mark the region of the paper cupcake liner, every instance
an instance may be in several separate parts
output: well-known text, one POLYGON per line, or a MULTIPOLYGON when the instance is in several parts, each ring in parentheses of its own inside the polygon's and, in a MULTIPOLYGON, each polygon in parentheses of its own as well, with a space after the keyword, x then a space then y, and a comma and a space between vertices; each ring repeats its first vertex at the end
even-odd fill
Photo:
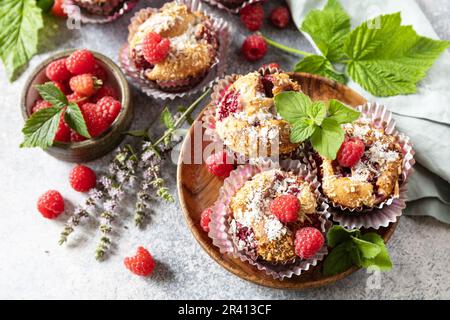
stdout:
POLYGON ((317 212, 320 216, 321 224, 321 230, 325 237, 332 224, 328 219, 330 215, 328 211, 328 205, 319 190, 320 184, 315 174, 307 170, 306 166, 298 161, 285 160, 278 163, 268 160, 257 165, 243 165, 232 171, 220 190, 218 199, 214 205, 209 226, 210 230, 208 234, 222 254, 228 254, 245 262, 247 262, 276 279, 290 278, 294 275, 299 275, 304 271, 308 270, 322 260, 328 252, 326 244, 323 246, 315 256, 307 260, 297 259, 290 263, 273 264, 256 260, 250 256, 237 250, 229 230, 229 211, 228 207, 232 197, 245 183, 258 173, 272 169, 280 168, 286 171, 291 171, 303 177, 314 189, 319 201, 319 207, 317 212))
MULTIPOLYGON (((391 222, 396 222, 398 218, 402 215, 402 210, 406 207, 407 191, 407 180, 413 171, 414 159, 414 151, 409 137, 397 131, 395 127, 395 122, 392 117, 392 113, 383 105, 369 102, 356 108, 367 117, 377 126, 383 126, 386 133, 397 137, 397 140, 403 149, 403 154, 402 173, 400 179, 400 188, 398 197, 391 196, 380 203, 373 208, 350 208, 340 205, 329 200, 328 201, 331 206, 330 211, 334 221, 348 228, 372 228, 377 229, 388 226, 391 222)), ((309 167, 313 172, 318 173, 318 169, 312 151, 307 151, 307 160, 309 167)))
POLYGON ((111 14, 107 16, 97 15, 89 12, 75 3, 71 0, 63 0, 62 8, 67 15, 69 19, 73 19, 75 21, 79 21, 83 23, 97 23, 101 24, 106 23, 113 21, 122 16, 126 13, 132 10, 137 4, 140 0, 127 0, 122 3, 120 8, 111 14))
POLYGON ((202 0, 205 2, 210 4, 210 5, 218 7, 218 8, 226 11, 233 14, 237 14, 245 7, 252 4, 265 2, 267 0, 249 0, 245 1, 241 4, 237 4, 236 6, 228 5, 224 4, 217 0, 202 0))
MULTIPOLYGON (((129 55, 129 47, 126 43, 120 51, 119 56, 120 65, 125 74, 132 79, 134 84, 138 86, 143 92, 152 97, 162 99, 174 99, 178 97, 182 97, 192 95, 211 87, 217 80, 224 75, 227 67, 226 63, 229 46, 229 30, 228 23, 224 20, 208 12, 207 13, 212 22, 212 28, 216 33, 218 39, 219 47, 216 53, 215 62, 209 68, 208 72, 204 74, 202 80, 190 79, 196 82, 194 86, 184 91, 176 92, 170 92, 162 90, 156 82, 148 80, 142 73, 143 70, 137 69, 129 55)), ((187 5, 190 10, 195 11, 204 11, 199 0, 177 0, 178 3, 187 5)), ((139 17, 139 12, 136 12, 135 17, 139 17)), ((140 10, 148 10, 149 8, 140 10)))

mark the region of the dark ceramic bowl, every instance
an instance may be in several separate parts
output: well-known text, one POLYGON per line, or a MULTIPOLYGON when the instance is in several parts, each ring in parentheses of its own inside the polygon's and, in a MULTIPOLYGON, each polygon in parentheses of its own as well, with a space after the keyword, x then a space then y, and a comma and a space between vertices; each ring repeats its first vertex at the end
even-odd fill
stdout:
MULTIPOLYGON (((94 55, 99 65, 105 69, 108 75, 108 80, 105 82, 117 90, 122 107, 121 111, 109 129, 99 136, 80 142, 69 143, 55 142, 52 146, 45 150, 48 153, 58 159, 71 162, 86 162, 100 157, 106 154, 120 144, 124 137, 123 132, 127 130, 131 123, 133 115, 130 92, 127 80, 118 66, 109 58, 97 52, 91 51, 94 55)), ((38 91, 32 87, 36 84, 40 84, 46 81, 45 69, 48 64, 55 60, 69 56, 74 50, 67 50, 56 54, 42 62, 34 71, 27 80, 22 94, 21 104, 22 114, 25 120, 30 116, 32 107, 34 103, 39 97, 38 91)))

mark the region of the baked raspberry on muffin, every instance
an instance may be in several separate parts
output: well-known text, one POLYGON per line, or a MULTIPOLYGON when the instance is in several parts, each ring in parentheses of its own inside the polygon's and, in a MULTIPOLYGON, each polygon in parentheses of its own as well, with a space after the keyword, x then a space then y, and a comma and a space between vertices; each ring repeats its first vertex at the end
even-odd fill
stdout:
MULTIPOLYGON (((293 173, 277 169, 273 169, 256 174, 249 180, 231 197, 229 205, 229 232, 237 250, 253 259, 276 264, 293 262, 297 259, 305 259, 296 252, 296 239, 297 231, 307 227, 315 228, 322 233, 325 220, 318 211, 318 197, 312 187, 304 178, 293 173)), ((311 257, 321 248, 316 248, 307 258, 311 257)), ((297 239, 297 241, 304 241, 304 239, 297 239)))
POLYGON ((72 0, 74 4, 78 5, 78 6, 92 14, 106 16, 110 15, 121 8, 124 1, 126 0, 72 0))
POLYGON ((221 98, 216 101, 215 129, 218 136, 228 148, 235 152, 252 158, 287 154, 296 149, 298 145, 290 142, 291 126, 279 116, 274 104, 274 96, 284 91, 301 91, 300 85, 291 79, 288 74, 281 72, 263 75, 259 72, 255 72, 241 76, 226 89, 221 98))
POLYGON ((383 127, 376 126, 364 117, 350 124, 343 125, 346 136, 335 160, 329 160, 322 157, 321 162, 322 188, 323 192, 334 205, 338 205, 345 209, 372 209, 390 197, 395 198, 399 196, 399 182, 401 178, 403 157, 402 148, 398 142, 396 136, 387 134, 383 127))
POLYGON ((186 5, 173 2, 169 2, 159 9, 147 8, 140 11, 135 15, 129 28, 129 56, 140 73, 142 78, 156 83, 162 90, 170 92, 180 92, 185 91, 193 87, 203 79, 211 67, 215 64, 219 45, 217 34, 213 28, 213 21, 202 12, 193 12, 186 5))

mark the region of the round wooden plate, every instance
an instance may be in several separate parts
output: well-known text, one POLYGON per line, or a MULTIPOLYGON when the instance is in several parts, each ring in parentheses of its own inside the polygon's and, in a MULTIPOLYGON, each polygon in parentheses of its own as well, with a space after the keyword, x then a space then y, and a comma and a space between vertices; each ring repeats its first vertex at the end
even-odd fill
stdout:
MULTIPOLYGON (((181 206, 187 223, 195 238, 207 253, 218 263, 226 269, 239 277, 257 284, 273 288, 297 290, 327 285, 345 277, 358 270, 356 266, 336 275, 327 277, 322 274, 322 263, 298 276, 282 280, 276 280, 255 268, 249 264, 242 261, 220 253, 206 233, 202 230, 199 223, 201 213, 204 209, 213 205, 216 200, 223 181, 208 172, 205 165, 193 164, 186 164, 179 160, 177 175, 177 185, 181 206)), ((314 75, 302 73, 290 73, 291 77, 301 85, 304 93, 308 95, 314 100, 320 100, 337 99, 351 106, 355 106, 363 104, 367 101, 360 95, 346 86, 330 80, 314 75)), ((188 138, 193 135, 194 126, 192 126, 182 146, 180 160, 187 155, 193 157, 193 139, 188 138)), ((385 228, 380 228, 377 232, 384 238, 385 242, 389 240, 396 228, 398 222, 385 228)), ((203 151, 210 142, 203 141, 202 145, 203 151)), ((196 121, 201 121, 202 113, 197 117, 196 121)))

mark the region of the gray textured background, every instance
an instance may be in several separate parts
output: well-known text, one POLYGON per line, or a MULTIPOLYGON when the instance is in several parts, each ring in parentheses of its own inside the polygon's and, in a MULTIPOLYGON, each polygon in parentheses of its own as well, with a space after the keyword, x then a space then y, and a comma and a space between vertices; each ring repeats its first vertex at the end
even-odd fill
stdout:
MULTIPOLYGON (((54 221, 43 219, 35 209, 36 198, 44 191, 51 188, 59 189, 66 199, 69 208, 84 197, 68 187, 67 175, 72 165, 58 161, 39 150, 22 150, 18 148, 21 138, 20 130, 23 123, 19 109, 19 97, 26 77, 36 65, 50 54, 47 46, 44 54, 34 57, 26 73, 13 84, 8 83, 2 70, 0 77, 2 92, 0 120, 0 177, 0 298, 72 298, 177 299, 206 298, 227 299, 236 298, 259 299, 311 299, 450 298, 450 227, 431 218, 403 217, 397 231, 389 244, 394 267, 392 272, 380 275, 380 289, 369 289, 372 278, 366 271, 360 271, 331 286, 299 292, 291 292, 260 287, 237 278, 220 267, 196 243, 185 223, 178 204, 156 204, 150 225, 143 231, 137 231, 132 224, 132 204, 125 205, 115 241, 117 245, 111 258, 101 264, 95 261, 93 252, 99 236, 93 224, 79 228, 67 247, 59 247, 56 243, 67 214, 54 221), (123 257, 132 253, 139 244, 150 248, 158 263, 153 277, 144 279, 131 275, 122 264, 123 257)), ((113 23, 101 26, 83 26, 80 30, 68 31, 62 23, 50 50, 85 47, 104 53, 117 61, 117 52, 127 36, 127 25, 132 13, 113 23)), ((450 2, 439 0, 417 0, 441 38, 450 39, 450 2)), ((136 112, 134 128, 143 128, 159 115, 163 102, 148 98, 133 87, 133 95, 136 112)), ((246 33, 240 26, 237 18, 212 10, 228 19, 234 27, 234 42, 230 55, 230 72, 244 72, 255 69, 258 64, 249 64, 239 56, 238 47, 246 33)), ((267 25, 262 29, 268 35, 294 47, 312 51, 308 43, 293 26, 281 32, 267 25)), ((296 61, 295 57, 271 49, 264 62, 278 61, 287 69, 296 61)), ((175 165, 168 163, 165 172, 170 184, 171 193, 175 193, 175 165)), ((107 156, 89 164, 99 171, 103 170, 111 156, 107 156)), ((180 104, 187 104, 192 98, 168 104, 173 108, 180 104)), ((161 128, 155 125, 151 132, 159 135, 161 128)), ((282 1, 270 1, 267 9, 282 1)), ((151 2, 142 0, 139 8, 151 2)))

